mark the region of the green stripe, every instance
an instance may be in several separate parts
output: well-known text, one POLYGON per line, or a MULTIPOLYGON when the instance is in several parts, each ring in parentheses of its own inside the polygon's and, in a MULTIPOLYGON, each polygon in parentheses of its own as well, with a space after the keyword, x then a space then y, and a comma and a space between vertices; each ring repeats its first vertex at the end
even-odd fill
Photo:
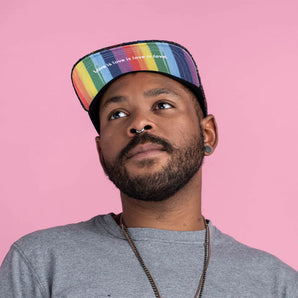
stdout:
POLYGON ((87 57, 82 61, 88 72, 98 92, 106 83, 101 73, 102 72, 95 73, 94 74, 93 69, 97 69, 95 68, 100 66, 94 66, 92 59, 88 57, 87 57), (91 69, 93 70, 90 70, 91 69))
MULTIPOLYGON (((167 73, 169 73, 169 68, 167 64, 167 62, 165 65, 166 60, 161 58, 156 58, 154 59, 159 71, 167 73)), ((165 55, 161 53, 157 45, 152 43, 149 43, 147 44, 153 56, 154 55, 158 55, 162 56, 165 55)))

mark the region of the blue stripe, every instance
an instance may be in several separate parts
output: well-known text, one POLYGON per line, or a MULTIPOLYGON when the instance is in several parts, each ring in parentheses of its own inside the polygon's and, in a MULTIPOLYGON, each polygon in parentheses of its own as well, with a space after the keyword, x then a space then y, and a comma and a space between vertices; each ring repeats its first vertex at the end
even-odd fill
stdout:
POLYGON ((184 55, 183 50, 174 45, 169 45, 173 53, 174 57, 176 61, 181 75, 180 77, 185 80, 191 83, 193 83, 193 81, 191 73, 189 68, 188 63, 184 55))
POLYGON ((166 55, 167 59, 168 60, 166 60, 169 67, 169 74, 171 74, 178 77, 181 77, 180 72, 175 59, 173 55, 172 51, 168 44, 164 44, 158 43, 157 44, 160 50, 160 52, 166 55))
POLYGON ((113 78, 117 77, 122 74, 122 72, 118 65, 114 62, 117 60, 114 56, 113 52, 111 50, 107 50, 101 53, 101 54, 113 78))
MULTIPOLYGON (((106 64, 100 53, 96 53, 98 54, 92 55, 90 57, 96 69, 101 68, 101 67, 106 65, 106 64)), ((100 72, 102 75, 106 83, 112 80, 113 78, 108 68, 108 67, 100 69, 100 72)))

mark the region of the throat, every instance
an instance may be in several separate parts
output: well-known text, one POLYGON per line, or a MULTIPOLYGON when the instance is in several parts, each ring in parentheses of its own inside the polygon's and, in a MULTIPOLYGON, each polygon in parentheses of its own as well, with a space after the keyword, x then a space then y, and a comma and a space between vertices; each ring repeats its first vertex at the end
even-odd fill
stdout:
POLYGON ((177 231, 197 231, 205 229, 204 219, 202 215, 192 218, 188 216, 186 221, 186 217, 179 218, 179 216, 174 219, 170 220, 169 218, 162 215, 158 214, 154 216, 136 216, 132 217, 123 213, 117 214, 118 215, 113 214, 113 218, 117 224, 117 225, 121 226, 121 216, 122 218, 128 228, 149 228, 166 230, 177 231))

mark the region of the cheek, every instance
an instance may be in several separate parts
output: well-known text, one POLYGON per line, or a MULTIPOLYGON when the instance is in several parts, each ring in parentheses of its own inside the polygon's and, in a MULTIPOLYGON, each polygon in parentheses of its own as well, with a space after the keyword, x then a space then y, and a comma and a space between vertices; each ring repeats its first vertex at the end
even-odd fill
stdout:
POLYGON ((117 157, 119 153, 117 147, 118 149, 119 145, 117 141, 117 138, 114 138, 106 136, 101 136, 101 153, 105 160, 108 161, 113 161, 117 157))
POLYGON ((184 112, 186 113, 181 113, 180 115, 176 115, 175 120, 174 118, 171 122, 167 123, 167 134, 169 138, 171 138, 174 143, 176 143, 174 142, 180 143, 187 140, 190 136, 200 136, 199 121, 196 113, 191 110, 188 110, 184 112))
POLYGON ((185 120, 183 128, 185 129, 187 134, 191 135, 195 135, 199 136, 200 134, 200 128, 199 117, 195 109, 192 107, 193 108, 189 108, 187 116, 185 120))

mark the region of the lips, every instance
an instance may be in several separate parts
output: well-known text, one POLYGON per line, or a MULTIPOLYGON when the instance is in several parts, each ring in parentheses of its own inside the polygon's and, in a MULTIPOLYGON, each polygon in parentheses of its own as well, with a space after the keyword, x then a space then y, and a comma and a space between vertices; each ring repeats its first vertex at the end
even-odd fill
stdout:
POLYGON ((164 147, 162 145, 151 143, 145 143, 147 144, 138 145, 129 151, 127 155, 127 159, 133 158, 132 157, 142 153, 153 151, 165 151, 164 147))

